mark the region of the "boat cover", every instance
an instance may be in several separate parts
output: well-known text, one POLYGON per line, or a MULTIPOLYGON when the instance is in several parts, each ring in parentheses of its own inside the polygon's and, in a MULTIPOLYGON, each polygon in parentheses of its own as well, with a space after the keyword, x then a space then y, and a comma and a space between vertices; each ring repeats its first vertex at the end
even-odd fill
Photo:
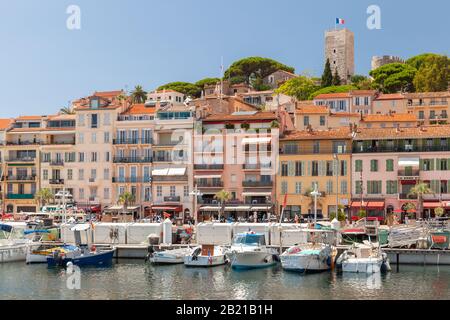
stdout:
POLYGON ((13 228, 12 226, 4 224, 0 224, 0 231, 11 232, 13 228))

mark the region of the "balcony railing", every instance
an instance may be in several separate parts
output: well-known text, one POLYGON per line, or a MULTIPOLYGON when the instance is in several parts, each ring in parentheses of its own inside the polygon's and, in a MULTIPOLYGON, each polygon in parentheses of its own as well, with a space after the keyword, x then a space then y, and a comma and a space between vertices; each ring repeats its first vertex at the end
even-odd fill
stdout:
POLYGON ((49 182, 49 184, 54 185, 63 185, 64 183, 64 179, 50 179, 49 182))
POLYGON ((36 180, 36 176, 8 176, 4 177, 7 181, 34 181, 36 180))
POLYGON ((180 202, 181 198, 180 196, 170 196, 162 198, 164 199, 164 202, 180 202))
POLYGON ((152 181, 151 177, 113 177, 112 180, 113 183, 149 183, 152 181))
POLYGON ((385 153, 406 152, 433 152, 446 151, 450 151, 450 146, 419 146, 405 145, 407 146, 389 147, 353 147, 353 153, 385 153))
POLYGON ((156 176, 152 176, 152 180, 155 181, 161 182, 168 181, 172 182, 173 181, 186 181, 188 180, 188 176, 187 175, 179 176, 175 175, 171 176, 158 176, 154 175, 156 176))
POLYGON ((439 101, 421 102, 423 103, 417 102, 408 103, 408 107, 415 106, 446 106, 448 105, 448 101, 442 100, 443 101, 439 101))
POLYGON ((52 160, 54 161, 50 161, 50 166, 64 166, 64 161, 62 160, 52 160))
POLYGON ((145 157, 114 157, 113 160, 114 163, 150 163, 154 160, 150 157, 145 157))
POLYGON ((33 200, 34 198, 34 194, 20 194, 8 193, 7 195, 7 199, 14 200, 33 200))
POLYGON ((37 141, 37 140, 35 141, 7 141, 6 144, 9 145, 18 145, 22 146, 33 145, 40 145, 44 143, 41 141, 37 141))
POLYGON ((184 141, 158 141, 155 145, 154 147, 166 147, 179 146, 177 145, 182 146, 186 145, 186 142, 184 141))
POLYGON ((36 158, 28 157, 11 157, 6 160, 8 162, 35 162, 36 160, 36 158))
POLYGON ((133 139, 114 139, 113 142, 114 145, 124 145, 131 144, 129 145, 144 144, 153 144, 153 139, 151 138, 135 138, 133 139))
POLYGON ((224 185, 223 181, 219 181, 221 182, 213 182, 199 183, 196 185, 200 188, 222 188, 224 185))
POLYGON ((194 167, 195 170, 222 170, 224 169, 224 165, 222 164, 195 164, 194 167))
POLYGON ((416 200, 418 199, 417 195, 411 195, 407 193, 400 193, 398 196, 399 200, 416 200))
POLYGON ((273 185, 273 181, 243 181, 242 184, 243 187, 272 187, 273 185))
POLYGON ((350 154, 351 152, 350 147, 345 150, 340 150, 333 148, 303 148, 295 150, 296 149, 290 149, 284 150, 282 147, 279 152, 280 155, 301 155, 322 154, 350 154))
POLYGON ((243 169, 246 170, 257 170, 266 169, 270 169, 272 168, 271 164, 243 164, 243 169))
POLYGON ((398 170, 398 176, 401 177, 419 177, 420 175, 420 170, 416 169, 414 170, 398 170))

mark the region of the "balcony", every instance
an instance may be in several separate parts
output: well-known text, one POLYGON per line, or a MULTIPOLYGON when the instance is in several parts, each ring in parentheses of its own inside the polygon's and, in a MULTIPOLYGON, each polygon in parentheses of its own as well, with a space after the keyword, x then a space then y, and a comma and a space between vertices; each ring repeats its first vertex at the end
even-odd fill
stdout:
POLYGON ((398 173, 398 177, 403 180, 406 179, 418 179, 420 175, 420 171, 419 169, 416 169, 412 170, 399 170, 398 173))
POLYGON ((199 188, 223 188, 224 184, 223 181, 216 181, 218 182, 214 182, 198 183, 197 186, 199 188))
POLYGON ((8 193, 7 195, 7 199, 12 200, 33 200, 34 198, 34 194, 18 194, 8 193))
POLYGON ((113 177, 112 180, 113 183, 149 183, 152 181, 151 177, 113 177))
POLYGON ((259 187, 272 187, 273 185, 273 181, 243 181, 242 184, 242 186, 246 188, 259 187))
POLYGON ((50 166, 64 166, 64 161, 62 160, 52 160, 54 161, 50 161, 50 166))
POLYGON ((152 180, 156 182, 171 182, 182 181, 186 181, 188 180, 188 176, 187 175, 179 176, 175 175, 167 176, 158 176, 154 175, 156 176, 152 176, 152 180))
POLYGON ((418 199, 417 195, 411 195, 407 193, 400 193, 398 196, 399 200, 416 200, 418 199))
POLYGON ((270 164, 243 164, 243 170, 262 170, 267 169, 265 170, 272 169, 272 165, 270 164))
POLYGON ((164 202, 180 202, 181 198, 180 196, 170 196, 162 198, 164 199, 164 202))
POLYGON ((434 106, 446 106, 448 105, 448 101, 444 100, 440 101, 436 101, 424 102, 410 102, 408 103, 408 107, 417 107, 434 106))
POLYGON ((153 161, 154 160, 150 157, 114 157, 113 160, 114 163, 152 163, 153 161))
POLYGON ((353 153, 386 153, 409 152, 431 152, 450 151, 450 146, 422 146, 404 145, 406 146, 390 147, 374 147, 376 146, 368 147, 353 147, 353 153))
POLYGON ((50 185, 64 185, 64 179, 50 179, 49 182, 50 185))
POLYGON ((30 163, 34 163, 36 160, 36 158, 28 157, 11 157, 6 160, 8 162, 13 162, 30 163))
POLYGON ((153 139, 151 138, 133 138, 131 139, 114 139, 113 142, 114 145, 128 145, 147 144, 153 144, 153 139))
POLYGON ((40 145, 44 144, 43 143, 43 142, 39 140, 40 141, 36 140, 37 141, 31 140, 33 141, 7 141, 6 143, 7 145, 20 146, 40 145))
POLYGON ((222 170, 224 169, 224 165, 222 164, 195 164, 194 166, 194 170, 222 170))
POLYGON ((3 179, 1 180, 12 181, 18 181, 22 182, 31 181, 31 182, 36 180, 36 176, 7 176, 3 179))

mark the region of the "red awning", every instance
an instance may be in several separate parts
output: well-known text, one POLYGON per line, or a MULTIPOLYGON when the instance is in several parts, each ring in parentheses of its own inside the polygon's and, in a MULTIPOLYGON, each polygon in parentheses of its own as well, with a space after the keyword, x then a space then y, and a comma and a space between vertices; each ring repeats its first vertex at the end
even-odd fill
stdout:
POLYGON ((417 183, 417 181, 415 180, 402 180, 399 182, 403 185, 416 185, 417 183))
POLYGON ((424 202, 423 207, 426 208, 436 208, 441 207, 441 202, 424 202))
POLYGON ((394 212, 392 213, 403 213, 403 210, 401 209, 397 209, 392 211, 394 212))
POLYGON ((370 208, 383 208, 385 207, 385 203, 382 201, 369 201, 367 207, 370 208))
POLYGON ((152 206, 152 210, 167 210, 179 212, 182 210, 181 206, 152 206))
POLYGON ((354 201, 351 203, 351 207, 354 208, 365 207, 367 206, 367 202, 363 201, 361 205, 361 201, 354 201))

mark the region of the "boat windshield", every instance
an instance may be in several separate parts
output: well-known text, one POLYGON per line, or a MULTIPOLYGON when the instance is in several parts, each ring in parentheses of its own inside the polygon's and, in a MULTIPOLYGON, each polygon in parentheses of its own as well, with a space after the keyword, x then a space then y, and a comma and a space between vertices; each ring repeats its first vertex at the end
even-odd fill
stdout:
POLYGON ((263 234, 239 234, 235 236, 234 240, 234 244, 241 244, 248 245, 252 246, 265 245, 265 238, 263 234))

